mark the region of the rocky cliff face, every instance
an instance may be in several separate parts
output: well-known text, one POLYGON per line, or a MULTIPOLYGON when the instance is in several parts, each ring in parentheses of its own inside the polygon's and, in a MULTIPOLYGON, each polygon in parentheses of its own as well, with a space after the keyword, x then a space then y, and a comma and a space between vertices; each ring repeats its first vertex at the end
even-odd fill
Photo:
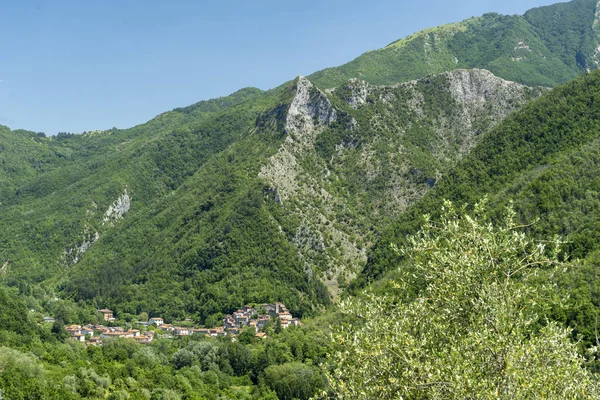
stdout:
MULTIPOLYGON (((594 16, 594 20, 592 26, 592 30, 596 39, 596 45, 592 56, 593 66, 591 66, 595 69, 600 67, 600 0, 596 6, 594 16)), ((591 70, 589 65, 586 71, 590 72, 591 70)))
POLYGON ((337 120, 337 112, 333 107, 327 96, 307 79, 301 76, 296 78, 294 88, 295 94, 286 116, 285 130, 289 133, 296 133, 301 135, 311 133, 316 129, 327 125, 337 120))
POLYGON ((364 265, 367 247, 382 222, 397 215, 426 193, 445 170, 468 152, 482 135, 512 112, 543 92, 544 88, 531 88, 501 79, 484 70, 459 70, 392 86, 376 86, 357 79, 349 80, 345 85, 323 92, 305 78, 299 77, 294 86, 295 94, 286 116, 286 131, 288 136, 279 150, 261 170, 260 176, 278 195, 291 218, 301 221, 296 232, 294 242, 309 271, 324 280, 333 294, 364 265))

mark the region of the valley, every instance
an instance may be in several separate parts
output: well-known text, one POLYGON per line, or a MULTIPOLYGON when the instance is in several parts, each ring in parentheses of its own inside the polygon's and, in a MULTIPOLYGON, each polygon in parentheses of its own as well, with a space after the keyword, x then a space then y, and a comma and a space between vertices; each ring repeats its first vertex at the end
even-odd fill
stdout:
POLYGON ((6 399, 226 399, 402 398, 594 398, 599 393, 596 321, 600 304, 599 226, 600 38, 598 27, 600 4, 595 0, 574 0, 507 16, 493 13, 421 31, 339 66, 295 78, 272 89, 244 88, 230 95, 167 111, 136 127, 53 136, 0 126, 0 386, 6 399))

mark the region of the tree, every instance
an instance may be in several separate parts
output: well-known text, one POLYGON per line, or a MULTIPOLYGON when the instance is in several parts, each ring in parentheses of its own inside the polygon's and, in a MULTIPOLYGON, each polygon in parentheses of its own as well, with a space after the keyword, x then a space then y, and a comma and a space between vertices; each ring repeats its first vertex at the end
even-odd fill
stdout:
POLYGON ((251 327, 244 329, 240 335, 238 337, 239 342, 243 344, 250 344, 254 342, 256 333, 256 328, 252 327, 251 327))
POLYGON ((68 333, 64 328, 64 324, 62 320, 55 320, 51 328, 52 335, 53 334, 56 338, 56 339, 62 342, 63 341, 68 337, 68 333))
POLYGON ((373 294, 343 302, 341 308, 347 318, 358 319, 363 323, 346 325, 334 332, 333 339, 336 349, 329 358, 330 364, 327 374, 331 390, 340 398, 367 399, 428 398, 432 399, 495 398, 598 398, 600 391, 598 381, 583 366, 583 360, 576 351, 576 345, 569 340, 567 330, 542 318, 552 299, 552 286, 537 279, 540 269, 566 268, 556 259, 558 244, 550 249, 527 238, 513 221, 514 213, 509 207, 504 225, 496 227, 483 219, 485 201, 475 205, 474 216, 456 212, 449 201, 445 203, 440 223, 435 224, 426 216, 423 229, 410 239, 407 249, 400 251, 407 259, 394 283, 395 291, 384 296, 373 294))
POLYGON ((30 335, 35 331, 35 327, 31 320, 28 317, 28 311, 23 301, 15 294, 10 292, 4 288, 0 288, 0 330, 5 330, 17 333, 21 335, 30 335))
POLYGON ((172 360, 173 364, 176 369, 180 369, 184 367, 188 367, 192 365, 196 359, 196 358, 192 352, 186 349, 181 349, 174 354, 173 355, 172 360))
POLYGON ((310 398, 323 387, 323 379, 319 372, 312 367, 296 362, 279 365, 273 365, 266 368, 264 372, 264 381, 270 388, 276 392, 279 399, 285 400, 302 399, 307 400, 310 398))
POLYGON ((149 318, 148 314, 147 312, 143 312, 139 314, 138 319, 141 322, 148 322, 149 318))
POLYGON ((282 327, 281 320, 278 318, 277 317, 274 328, 274 333, 278 334, 282 332, 282 327))

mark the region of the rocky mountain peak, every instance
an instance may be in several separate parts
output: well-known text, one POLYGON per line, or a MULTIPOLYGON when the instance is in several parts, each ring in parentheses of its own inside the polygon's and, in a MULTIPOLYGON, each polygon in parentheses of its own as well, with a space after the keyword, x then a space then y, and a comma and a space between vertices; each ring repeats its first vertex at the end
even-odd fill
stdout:
POLYGON ((518 83, 505 80, 496 76, 489 71, 482 69, 459 69, 442 74, 448 78, 450 86, 450 92, 455 99, 462 103, 485 102, 492 100, 500 100, 499 96, 507 95, 510 97, 519 96, 519 93, 523 93, 526 86, 518 83))
POLYGON ((285 128, 288 133, 301 133, 312 132, 315 128, 327 125, 337 119, 337 113, 324 92, 319 89, 311 82, 303 76, 298 76, 295 81, 293 87, 295 93, 287 114, 285 128))
POLYGON ((370 90, 370 85, 366 81, 355 78, 351 78, 341 89, 333 89, 332 91, 340 95, 352 108, 356 109, 360 106, 366 103, 370 90))

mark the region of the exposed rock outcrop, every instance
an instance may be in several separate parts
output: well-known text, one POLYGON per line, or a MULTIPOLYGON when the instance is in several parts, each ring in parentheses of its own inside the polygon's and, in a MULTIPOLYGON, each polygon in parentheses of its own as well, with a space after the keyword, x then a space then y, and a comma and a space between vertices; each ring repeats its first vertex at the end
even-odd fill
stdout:
POLYGON ((296 78, 294 87, 295 93, 293 100, 290 105, 286 117, 286 121, 285 128, 288 133, 304 134, 313 132, 315 129, 323 127, 337 119, 337 113, 326 95, 306 78, 300 76, 296 78))
MULTIPOLYGON (((598 68, 600 67, 600 0, 596 6, 593 24, 592 29, 595 35, 596 39, 596 45, 592 56, 592 60, 594 63, 593 67, 598 68)), ((587 66, 588 73, 590 70, 590 66, 587 66)))
POLYGON ((366 262, 366 247, 372 239, 369 227, 375 227, 380 218, 392 218, 402 212, 430 189, 440 177, 440 172, 469 152, 481 136, 508 115, 543 92, 544 88, 531 88, 498 78, 487 70, 458 70, 391 86, 375 86, 358 79, 351 79, 343 86, 323 92, 305 78, 299 76, 292 87, 293 96, 285 118, 285 130, 288 136, 279 150, 261 170, 259 175, 279 196, 281 203, 295 220, 301 221, 292 240, 310 270, 315 272, 328 286, 333 296, 338 292, 338 284, 358 272, 366 262), (336 110, 333 104, 347 103, 348 108, 336 110), (353 192, 337 192, 339 187, 352 188, 353 192), (345 125, 337 122, 342 118, 352 122, 345 125))
POLYGON ((105 213, 103 220, 103 225, 107 223, 112 224, 123 218, 124 214, 125 214, 130 210, 131 204, 131 199, 126 189, 123 194, 110 206, 105 213))
POLYGON ((98 232, 93 232, 86 226, 84 229, 83 237, 81 243, 72 248, 65 250, 64 257, 64 261, 67 266, 77 264, 93 243, 97 241, 100 237, 98 232))

